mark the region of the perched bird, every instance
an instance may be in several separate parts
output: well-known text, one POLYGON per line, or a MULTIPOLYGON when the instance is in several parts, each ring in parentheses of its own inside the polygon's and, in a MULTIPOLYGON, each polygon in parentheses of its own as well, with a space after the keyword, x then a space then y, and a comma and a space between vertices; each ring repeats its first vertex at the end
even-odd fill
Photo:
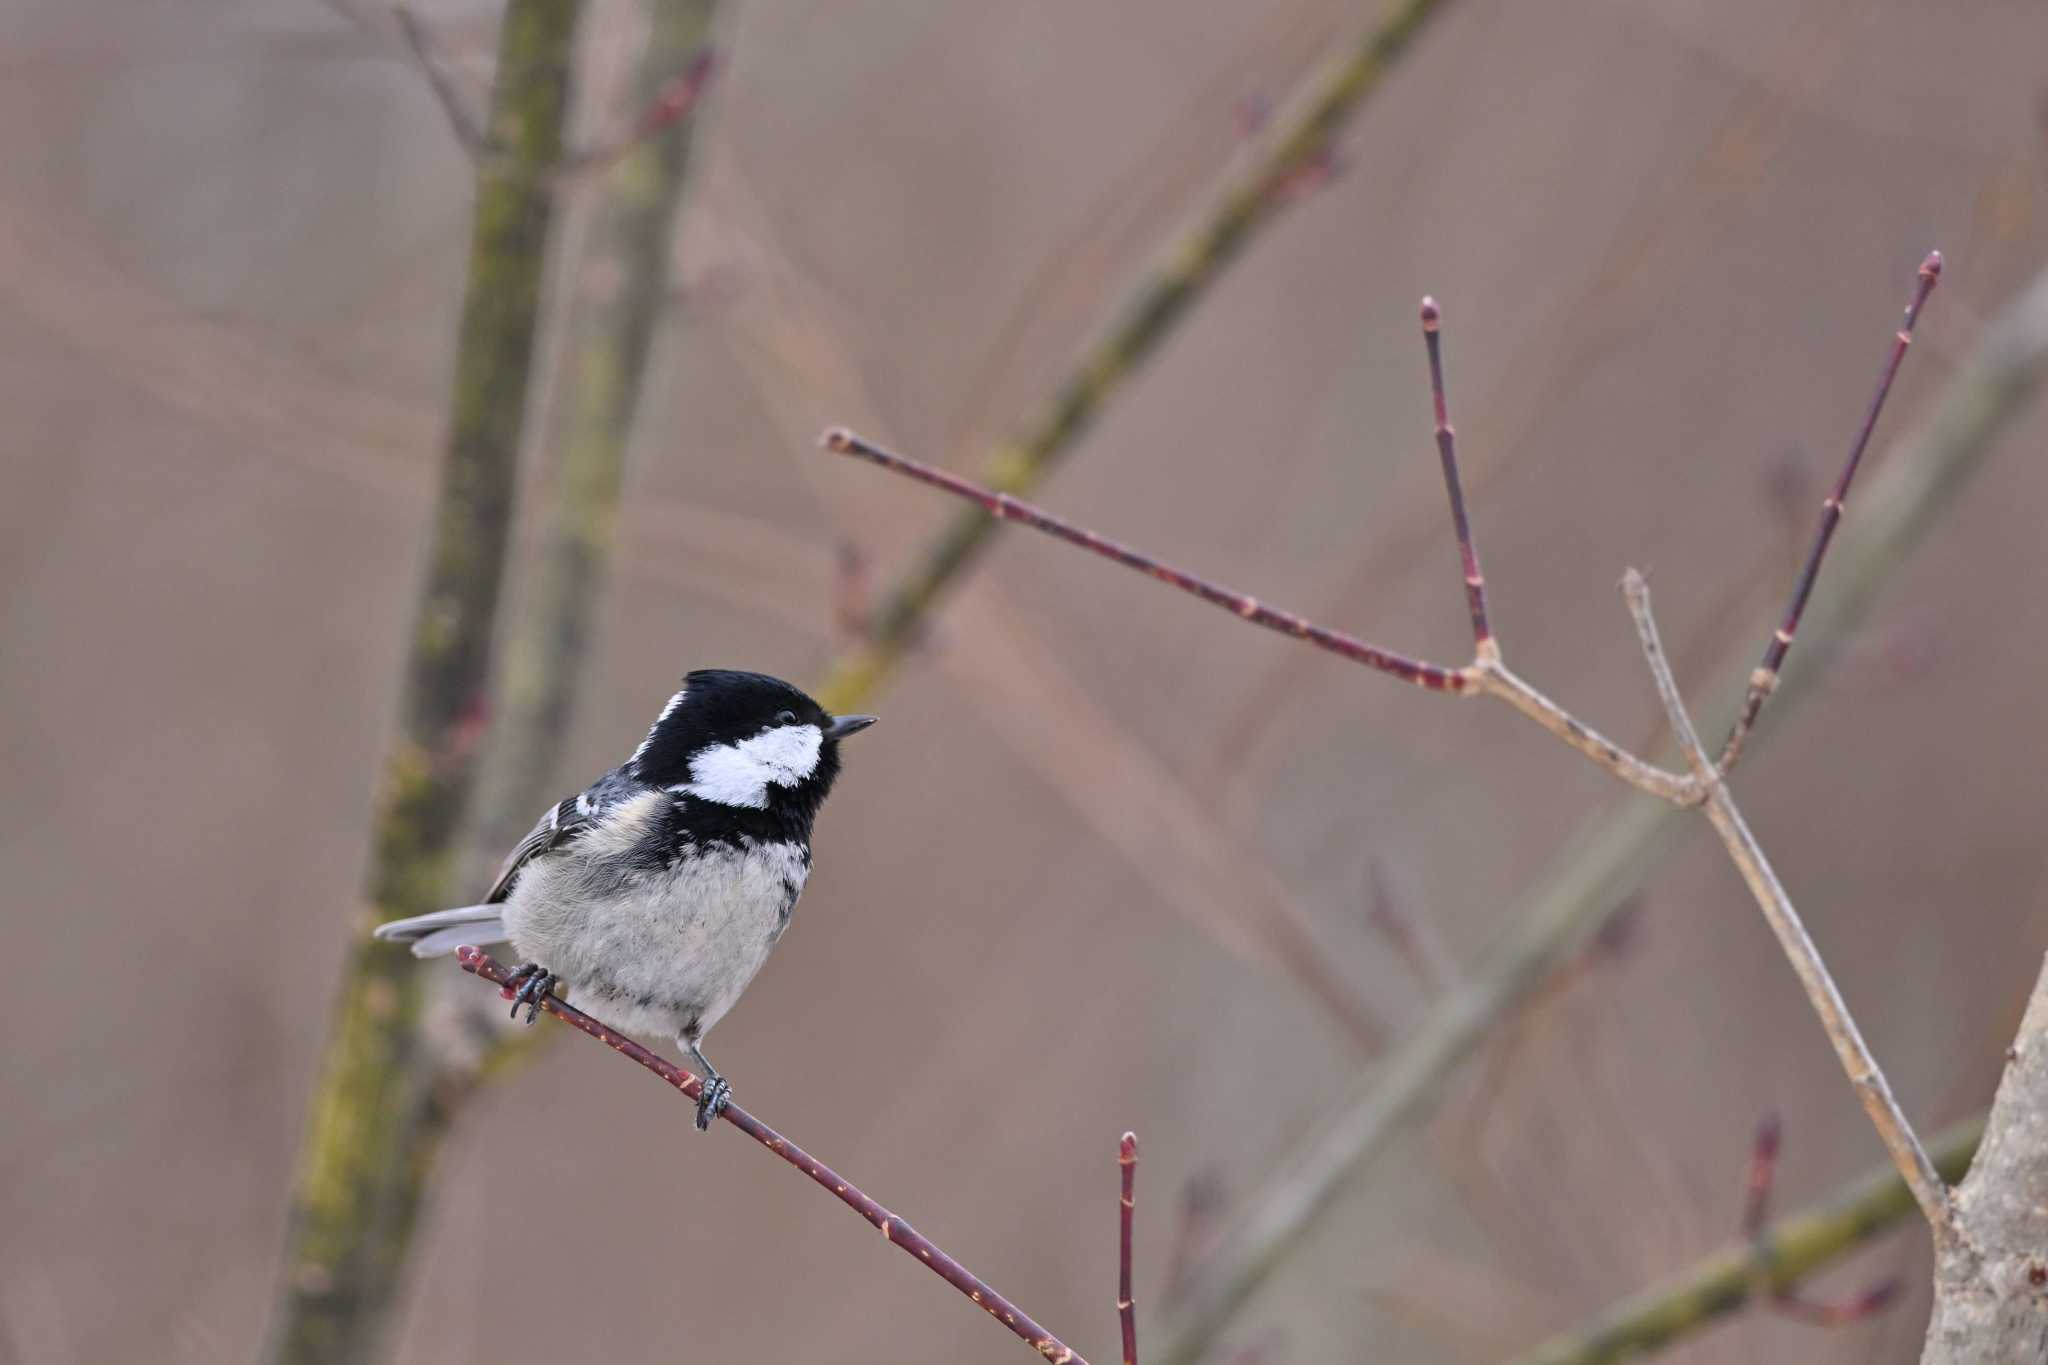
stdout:
POLYGON ((702 670, 689 673, 631 757, 579 794, 550 808, 511 853, 483 903, 386 923, 376 929, 377 938, 408 943, 421 958, 509 940, 523 961, 509 983, 532 1024, 544 995, 564 983, 584 1010, 621 1032, 673 1036, 706 1073, 695 1122, 704 1131, 729 1100, 731 1088, 700 1050, 703 1038, 740 996, 786 928, 810 870, 812 821, 840 771, 838 742, 874 723, 872 715, 831 716, 801 690, 774 677, 742 671, 702 670))

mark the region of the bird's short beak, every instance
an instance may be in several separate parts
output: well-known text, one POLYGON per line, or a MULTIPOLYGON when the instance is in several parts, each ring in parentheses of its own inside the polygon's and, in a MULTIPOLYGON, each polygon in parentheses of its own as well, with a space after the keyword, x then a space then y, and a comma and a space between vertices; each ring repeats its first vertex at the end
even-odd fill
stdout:
POLYGON ((826 739, 835 741, 843 739, 873 725, 880 718, 872 715, 845 715, 834 718, 825 730, 826 739))

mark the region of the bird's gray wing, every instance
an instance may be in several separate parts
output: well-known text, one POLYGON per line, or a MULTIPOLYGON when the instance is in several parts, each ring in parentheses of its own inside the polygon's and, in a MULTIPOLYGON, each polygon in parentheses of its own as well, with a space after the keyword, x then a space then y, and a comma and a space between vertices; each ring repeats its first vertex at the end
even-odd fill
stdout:
POLYGON ((514 848, 505 860, 483 904, 501 903, 507 898, 518 875, 529 863, 568 842, 593 825, 598 805, 592 791, 587 791, 579 796, 566 799, 548 808, 533 828, 514 848))

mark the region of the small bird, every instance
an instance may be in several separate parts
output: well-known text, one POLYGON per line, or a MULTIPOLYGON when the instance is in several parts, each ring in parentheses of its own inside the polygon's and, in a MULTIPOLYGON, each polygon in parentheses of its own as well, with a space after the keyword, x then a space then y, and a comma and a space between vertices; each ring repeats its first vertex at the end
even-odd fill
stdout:
POLYGON ((695 1123, 704 1131, 730 1100, 731 1087, 702 1054, 702 1039, 737 1000, 784 932, 810 871, 812 821, 839 773, 839 742, 875 723, 872 715, 831 716, 797 687, 768 675, 727 669, 689 672, 631 756, 577 795, 553 805, 509 855, 484 902, 382 924, 377 939, 406 942, 420 958, 509 941, 524 961, 506 984, 532 1024, 544 995, 565 984, 585 1011, 621 1032, 673 1036, 705 1072, 695 1123))

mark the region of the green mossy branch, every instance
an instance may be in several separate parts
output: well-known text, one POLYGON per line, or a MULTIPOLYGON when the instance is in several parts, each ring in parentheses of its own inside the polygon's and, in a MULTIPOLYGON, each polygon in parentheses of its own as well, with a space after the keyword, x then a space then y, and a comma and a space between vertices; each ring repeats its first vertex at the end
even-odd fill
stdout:
MULTIPOLYGON (((1602 1365, 1643 1357, 1706 1327, 1752 1300, 1760 1288, 1781 1294, 1915 1212, 1915 1203, 1901 1176, 1888 1164, 1867 1174, 1812 1209, 1774 1222, 1756 1241, 1724 1250, 1616 1305, 1589 1324, 1559 1336, 1512 1360, 1509 1365, 1602 1365)), ((1983 1132, 1986 1117, 1981 1114, 1933 1136, 1928 1149, 1942 1178, 1953 1184, 1967 1170, 1983 1132)))
MULTIPOLYGON (((505 565, 552 213, 546 173, 560 159, 580 0, 511 0, 503 20, 489 133, 506 152, 479 173, 470 263, 459 332, 451 424, 427 565, 405 670, 400 737, 394 743, 375 817, 369 891, 376 919, 395 918, 439 908, 449 887, 456 833, 470 789, 493 627, 505 565)), ((299 1159, 280 1293, 265 1357, 276 1365, 333 1365, 377 1359, 433 1150, 448 1118, 421 1061, 419 976, 406 954, 364 939, 351 950, 299 1159)))
MULTIPOLYGON (((1405 0, 1357 43, 1311 77, 1254 165, 1233 180, 1207 214, 1171 242, 1141 277, 1106 332, 1085 347, 1043 408, 1015 440, 996 449, 979 479, 1001 493, 1021 494, 1041 482, 1087 431, 1108 400, 1137 369, 1240 251, 1287 203, 1287 188, 1324 153, 1346 118, 1380 85, 1428 19, 1445 6, 1445 0, 1405 0)), ((816 693, 830 711, 857 710, 888 675, 948 586, 977 558, 997 523, 970 508, 956 516, 879 606, 869 637, 834 661, 816 693)))

